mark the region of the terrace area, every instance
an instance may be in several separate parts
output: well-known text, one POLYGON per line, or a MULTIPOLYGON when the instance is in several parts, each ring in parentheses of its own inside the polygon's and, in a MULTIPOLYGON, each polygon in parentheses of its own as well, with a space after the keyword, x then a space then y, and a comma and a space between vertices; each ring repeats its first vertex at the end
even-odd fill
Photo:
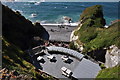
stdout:
POLYGON ((39 69, 57 78, 69 78, 67 77, 66 76, 62 74, 61 68, 64 67, 65 67, 70 70, 71 70, 73 74, 72 73, 72 77, 77 78, 95 78, 100 69, 99 64, 97 64, 89 60, 84 58, 84 55, 76 51, 69 49, 61 47, 51 46, 49 47, 47 47, 47 52, 46 50, 36 55, 32 58, 33 60, 33 64, 39 69), (71 61, 70 63, 66 62, 61 58, 64 56, 69 56, 69 58, 71 61), (44 60, 44 62, 40 62, 37 60, 37 56, 38 57, 41 56, 44 60), (51 61, 48 57, 48 55, 51 59, 54 56, 56 60, 55 61, 51 61))

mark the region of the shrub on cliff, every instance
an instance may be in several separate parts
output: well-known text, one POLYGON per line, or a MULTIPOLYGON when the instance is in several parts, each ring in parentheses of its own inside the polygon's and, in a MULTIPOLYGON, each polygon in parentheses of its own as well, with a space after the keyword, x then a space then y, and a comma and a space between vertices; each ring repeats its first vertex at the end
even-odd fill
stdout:
POLYGON ((94 5, 96 6, 89 7, 85 9, 82 13, 80 17, 80 20, 82 20, 81 23, 82 23, 84 27, 104 27, 104 26, 106 23, 104 18, 103 17, 102 6, 100 5, 94 5))
MULTIPOLYGON (((34 64, 31 64, 28 60, 30 59, 30 55, 29 57, 28 53, 23 52, 22 50, 13 44, 9 42, 4 38, 2 38, 2 49, 3 47, 2 52, 2 68, 5 68, 9 70, 9 72, 13 71, 13 70, 17 72, 19 74, 18 76, 19 79, 20 76, 24 78, 23 79, 25 78, 25 80, 58 80, 53 77, 49 75, 47 75, 44 73, 40 74, 42 73, 37 70, 36 69, 33 65, 34 64)), ((16 76, 15 80, 20 80, 16 78, 16 76)), ((21 80, 21 77, 20 79, 21 80)))
POLYGON ((118 65, 112 68, 109 68, 101 70, 97 76, 95 80, 103 79, 102 80, 108 79, 111 80, 109 79, 116 80, 120 80, 120 75, 119 77, 120 73, 120 70, 119 72, 120 68, 120 65, 118 65))
MULTIPOLYGON (((98 50, 102 48, 107 47, 111 45, 115 44, 119 46, 120 34, 118 31, 118 26, 120 25, 118 25, 120 22, 117 22, 111 25, 111 27, 110 25, 108 29, 104 28, 105 23, 105 19, 103 17, 102 6, 98 5, 96 5, 85 9, 81 15, 81 16, 80 20, 82 25, 80 29, 79 30, 75 32, 75 35, 79 36, 79 42, 83 43, 84 48, 83 52, 89 52, 93 50, 98 50)), ((79 25, 78 27, 80 27, 79 25)))
POLYGON ((33 64, 30 63, 30 58, 29 54, 24 52, 23 50, 25 50, 29 48, 29 47, 33 45, 30 44, 34 44, 31 42, 34 42, 33 38, 37 36, 37 37, 42 38, 43 38, 44 33, 47 33, 45 29, 38 23, 37 22, 34 26, 31 21, 28 20, 18 12, 14 12, 6 6, 2 5, 2 31, 3 33, 2 38, 3 36, 2 43, 2 66, 3 68, 7 68, 10 71, 14 70, 18 72, 21 75, 26 76, 27 74, 28 78, 27 80, 31 80, 31 76, 32 78, 32 80, 40 80, 38 79, 45 80, 43 79, 48 80, 50 79, 53 80, 55 79, 51 76, 50 75, 46 75, 45 73, 42 75, 41 75, 39 71, 36 71, 36 69, 33 65, 33 64), (42 77, 40 76, 44 76, 42 77))
POLYGON ((9 69, 10 71, 15 70, 20 74, 25 75, 27 75, 29 78, 28 79, 32 77, 32 78, 36 78, 37 77, 33 74, 40 74, 35 71, 35 67, 30 63, 25 60, 23 56, 26 56, 27 55, 29 58, 28 54, 25 54, 23 51, 14 45, 10 43, 6 40, 3 38, 2 41, 2 49, 3 47, 2 52, 2 67, 5 68, 9 69))

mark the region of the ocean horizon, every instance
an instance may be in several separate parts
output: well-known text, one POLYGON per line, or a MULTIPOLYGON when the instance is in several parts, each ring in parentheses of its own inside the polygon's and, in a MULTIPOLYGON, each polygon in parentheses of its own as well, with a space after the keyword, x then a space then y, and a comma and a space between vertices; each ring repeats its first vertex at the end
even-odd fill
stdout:
POLYGON ((30 2, 4 2, 2 3, 6 5, 10 8, 16 11, 18 11, 24 16, 28 19, 32 21, 32 22, 36 22, 37 20, 37 22, 46 23, 59 23, 63 22, 62 18, 65 16, 67 16, 71 18, 72 20, 72 22, 78 22, 80 18, 80 16, 84 9, 91 6, 96 5, 102 5, 103 7, 103 11, 104 17, 106 20, 106 25, 108 25, 112 22, 111 21, 118 19, 118 2, 43 2, 36 4, 38 3, 30 2))

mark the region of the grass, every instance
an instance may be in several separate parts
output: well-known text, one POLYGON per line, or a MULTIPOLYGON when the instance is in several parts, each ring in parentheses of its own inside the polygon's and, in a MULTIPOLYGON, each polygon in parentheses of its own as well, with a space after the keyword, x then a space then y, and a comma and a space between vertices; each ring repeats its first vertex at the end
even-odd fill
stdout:
POLYGON ((83 21, 81 23, 83 24, 79 30, 74 33, 77 36, 79 36, 79 40, 78 38, 77 42, 81 42, 77 44, 81 45, 81 43, 84 47, 83 53, 84 51, 85 53, 88 52, 99 49, 106 47, 107 47, 114 44, 119 47, 120 47, 120 32, 118 31, 118 27, 120 27, 120 25, 117 24, 120 24, 120 22, 115 23, 108 28, 108 29, 102 27, 105 25, 105 21, 103 17, 102 8, 102 6, 98 5, 96 5, 85 9, 82 14, 80 19, 83 21))
POLYGON ((9 42, 4 39, 3 40, 2 44, 3 50, 3 56, 2 54, 3 58, 3 67, 4 67, 10 70, 15 70, 19 72, 21 74, 27 75, 36 78, 34 77, 37 77, 32 74, 36 73, 34 69, 36 68, 30 63, 23 59, 23 57, 25 54, 25 53, 14 45, 9 43, 9 42))
POLYGON ((77 48, 74 44, 74 42, 71 42, 69 45, 70 49, 77 50, 77 48))
POLYGON ((30 76, 31 77, 35 79, 35 80, 39 80, 41 76, 41 80, 42 79, 49 80, 55 80, 52 76, 48 75, 43 75, 45 76, 41 75, 39 72, 35 71, 35 67, 29 62, 26 60, 26 54, 27 56, 27 60, 29 58, 30 59, 29 55, 28 54, 24 52, 20 49, 14 45, 10 43, 6 40, 3 38, 2 41, 3 52, 2 50, 3 54, 2 55, 3 59, 3 63, 2 65, 3 69, 4 67, 10 70, 10 71, 15 70, 20 74, 25 75, 27 75, 29 80, 30 76), (42 76, 44 77, 43 79, 42 76))
POLYGON ((105 24, 105 19, 103 17, 102 6, 100 5, 94 5, 96 6, 92 6, 85 9, 82 13, 80 17, 80 20, 82 20, 81 24, 82 23, 84 27, 103 27, 105 24))
MULTIPOLYGON (((102 53, 92 53, 93 52, 97 50, 99 51, 100 50, 106 47, 108 47, 115 44, 119 49, 120 47, 120 32, 118 30, 120 27, 120 21, 119 21, 115 23, 110 26, 108 27, 110 28, 106 28, 102 27, 105 25, 105 19, 103 17, 102 6, 98 5, 96 5, 85 9, 82 14, 80 20, 80 21, 82 20, 81 24, 82 24, 81 28, 77 31, 76 30, 74 34, 77 36, 79 36, 79 39, 75 41, 80 45, 83 45, 84 47, 83 53, 86 53, 91 52, 92 55, 93 54, 104 54, 102 53)), ((105 70, 104 65, 101 65, 102 69, 103 68, 99 73, 96 78, 96 80, 105 80, 103 79, 111 80, 109 79, 116 80, 120 80, 120 77, 117 75, 120 75, 120 65, 118 65, 112 68, 108 68, 106 69, 105 70)), ((101 56, 97 56, 100 58, 101 58, 101 56)), ((74 48, 73 44, 72 45, 74 48)), ((78 27, 80 27, 79 25, 78 27)))
MULTIPOLYGON (((6 68, 11 71, 12 70, 16 70, 19 74, 26 75, 29 77, 31 77, 35 79, 41 80, 45 79, 47 80, 51 79, 55 80, 52 76, 44 74, 46 75, 43 75, 46 77, 42 78, 42 75, 38 72, 40 71, 36 71, 34 66, 28 61, 30 61, 30 57, 29 57, 28 53, 26 53, 23 51, 21 50, 26 50, 30 47, 34 47, 37 46, 35 39, 34 41, 33 38, 35 36, 40 36, 38 37, 42 38, 43 34, 43 33, 47 32, 39 23, 35 23, 33 26, 32 22, 27 19, 23 16, 17 11, 17 12, 12 11, 11 9, 6 6, 2 5, 2 10, 3 16, 2 14, 3 20, 2 18, 2 23, 3 27, 2 25, 3 35, 4 37, 2 39, 2 50, 3 48, 2 53, 3 53, 2 55, 3 59, 2 57, 3 64, 2 66, 6 68)), ((42 42, 40 39, 39 43, 43 43, 42 42)))
POLYGON ((120 80, 120 75, 119 77, 120 73, 120 65, 118 65, 112 68, 109 68, 101 70, 97 76, 96 78, 98 78, 96 80, 98 79, 99 80, 99 78, 104 78, 102 79, 107 78, 111 78, 113 80, 120 80))
MULTIPOLYGON (((116 23, 112 25, 107 29, 103 28, 105 29, 100 29, 98 28, 94 30, 96 31, 92 33, 94 34, 90 34, 89 32, 87 33, 86 31, 86 35, 87 34, 89 35, 86 37, 90 40, 82 43, 85 43, 84 48, 85 46, 86 51, 89 51, 98 49, 110 46, 111 45, 116 44, 119 48, 120 46, 119 47, 120 36, 120 32, 118 32, 118 25, 116 25, 117 23, 116 23), (93 38, 91 40, 91 36, 95 38, 93 38)), ((87 38, 83 38, 80 37, 81 42, 83 40, 81 39, 85 40, 87 38)), ((91 31, 90 28, 89 30, 91 31)), ((119 21, 118 24, 119 23, 120 23, 119 21)))

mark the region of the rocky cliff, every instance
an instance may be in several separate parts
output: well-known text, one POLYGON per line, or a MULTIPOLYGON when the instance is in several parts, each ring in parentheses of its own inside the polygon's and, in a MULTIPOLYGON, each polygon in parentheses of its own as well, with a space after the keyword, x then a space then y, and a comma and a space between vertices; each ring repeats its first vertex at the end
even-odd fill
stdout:
POLYGON ((0 79, 2 75, 3 80, 4 79, 10 79, 10 80, 14 78, 14 79, 18 79, 35 80, 41 80, 48 79, 46 80, 52 79, 50 80, 54 80, 56 79, 51 76, 38 70, 31 64, 29 54, 23 51, 24 50, 28 49, 29 47, 33 47, 39 44, 44 40, 42 39, 48 39, 49 37, 49 36, 46 30, 38 23, 32 24, 32 22, 28 20, 18 12, 15 12, 10 9, 6 6, 2 5, 2 15, 3 13, 2 20, 2 33, 3 31, 2 38, 2 68, 5 68, 1 70, 0 71, 0 79), (45 32, 46 36, 44 38, 44 34, 45 32))
POLYGON ((115 67, 116 65, 120 65, 119 62, 120 64, 120 49, 117 49, 119 48, 114 45, 113 45, 111 46, 110 46, 106 53, 105 57, 106 59, 105 63, 105 67, 108 68, 115 67))
POLYGON ((71 40, 73 45, 74 42, 74 48, 77 48, 84 53, 87 54, 93 58, 98 61, 101 61, 105 63, 105 66, 106 68, 100 71, 97 77, 98 78, 113 78, 115 80, 119 79, 119 76, 118 76, 120 73, 119 71, 120 67, 119 63, 120 51, 120 32, 118 30, 120 27, 120 20, 115 20, 108 28, 104 27, 105 25, 105 21, 102 10, 102 6, 98 5, 96 5, 85 9, 81 15, 80 22, 81 22, 78 27, 79 28, 75 29, 71 35, 71 40))
POLYGON ((97 60, 97 59, 103 62, 105 62, 105 59, 106 49, 103 48, 108 47, 115 44, 118 47, 120 47, 119 43, 120 37, 120 33, 118 31, 118 26, 119 26, 118 24, 120 23, 119 20, 113 24, 108 27, 110 28, 106 28, 104 27, 105 25, 105 21, 102 10, 102 6, 98 5, 96 5, 85 9, 81 15, 80 22, 81 22, 76 30, 74 30, 74 36, 72 37, 77 36, 77 39, 73 40, 75 47, 80 49, 83 53, 86 53, 91 56, 95 59, 97 60))
POLYGON ((96 6, 92 6, 85 9, 82 13, 80 17, 81 24, 83 24, 82 27, 104 27, 104 26, 106 23, 104 18, 103 17, 102 6, 100 5, 94 5, 96 6))
POLYGON ((29 80, 33 79, 37 79, 38 77, 39 76, 40 76, 39 79, 40 77, 43 78, 38 74, 40 73, 35 71, 35 67, 30 63, 27 61, 27 58, 29 58, 28 54, 24 53, 21 49, 17 47, 13 44, 8 42, 8 41, 3 38, 2 41, 2 49, 3 47, 2 52, 2 68, 8 69, 7 70, 6 74, 5 76, 5 72, 3 75, 0 73, 1 74, 3 79, 10 79, 15 78, 16 80, 18 76, 20 77, 21 75, 21 78, 29 79, 29 80), (13 72, 11 71, 16 71, 17 73, 18 74, 14 76, 16 77, 10 76, 12 75, 7 75, 8 74, 12 74, 9 72, 13 72), (25 75, 26 77, 26 78, 24 77, 25 75))
POLYGON ((0 78, 2 77, 3 80, 14 80, 12 79, 17 80, 59 80, 55 78, 50 75, 49 75, 44 72, 42 72, 37 69, 33 66, 34 65, 30 63, 30 58, 28 54, 29 53, 26 53, 19 48, 15 45, 9 42, 4 38, 2 38, 2 69, 3 67, 2 71, 0 68, 0 78))
MULTIPOLYGON (((34 37, 39 37, 41 40, 41 38, 44 39, 49 39, 49 35, 45 29, 38 23, 32 24, 32 22, 28 20, 17 11, 15 12, 10 9, 6 6, 2 5, 2 13, 3 13, 2 17, 2 21, 3 29, 2 27, 3 35, 7 40, 16 45, 22 49, 24 50, 29 48, 31 47, 38 46, 36 45, 33 46, 32 43, 36 43, 36 39, 35 41, 34 37), (45 34, 46 36, 46 37, 44 36, 45 34)), ((39 42, 36 44, 40 44, 40 42, 39 42)))
POLYGON ((103 68, 99 73, 96 78, 111 78, 113 80, 119 80, 120 79, 119 74, 120 76, 120 50, 117 46, 113 45, 109 46, 106 52, 105 59, 104 69, 102 65, 102 69, 103 68))

